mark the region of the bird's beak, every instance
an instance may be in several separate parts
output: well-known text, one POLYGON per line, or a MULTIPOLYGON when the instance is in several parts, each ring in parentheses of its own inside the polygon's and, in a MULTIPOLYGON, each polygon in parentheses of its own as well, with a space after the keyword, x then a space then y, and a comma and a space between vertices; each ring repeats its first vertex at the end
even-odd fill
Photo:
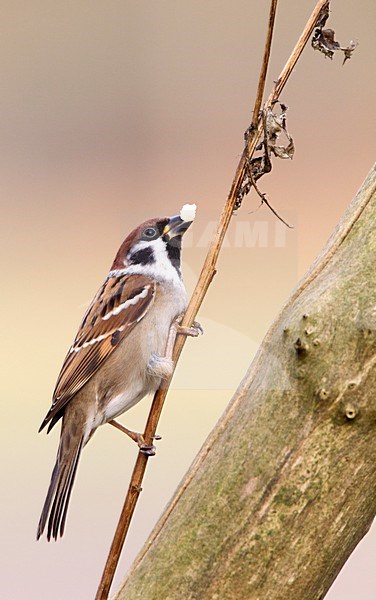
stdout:
POLYGON ((165 227, 163 231, 163 236, 166 236, 168 240, 170 240, 178 236, 182 236, 189 227, 193 221, 185 221, 181 219, 182 218, 178 215, 170 218, 168 223, 165 227))

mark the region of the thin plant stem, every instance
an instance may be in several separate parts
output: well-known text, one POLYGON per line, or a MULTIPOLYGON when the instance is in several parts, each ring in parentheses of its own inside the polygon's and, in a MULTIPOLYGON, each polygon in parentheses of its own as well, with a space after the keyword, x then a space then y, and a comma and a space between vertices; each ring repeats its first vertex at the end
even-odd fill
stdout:
MULTIPOLYGON (((254 152, 263 130, 262 120, 258 120, 257 125, 250 133, 237 168, 232 184, 220 217, 216 232, 212 241, 197 283, 182 322, 182 326, 191 326, 196 316, 206 294, 209 286, 216 272, 216 264, 234 209, 235 204, 246 172, 248 162, 254 152)), ((148 460, 148 456, 139 451, 121 514, 96 595, 94 600, 107 600, 120 555, 139 496, 142 489, 142 483, 148 460)), ((329 4, 329 0, 320 0, 316 5, 304 28, 302 33, 265 104, 265 110, 272 107, 279 97, 306 44, 312 33, 321 10, 324 6, 329 4)), ((151 444, 156 431, 163 406, 170 385, 171 379, 159 388, 155 394, 149 414, 144 433, 145 443, 151 444)), ((174 346, 173 357, 175 366, 179 358, 186 340, 186 336, 178 335, 174 346)), ((179 492, 169 507, 168 515, 179 498, 179 492)), ((148 540, 148 547, 155 539, 155 534, 148 540)))
POLYGON ((250 167, 248 170, 248 176, 251 183, 257 194, 260 198, 261 202, 258 208, 259 208, 263 205, 261 204, 266 204, 272 213, 283 223, 289 228, 292 229, 293 227, 284 220, 271 205, 265 193, 263 193, 260 191, 252 174, 252 170, 250 167))
POLYGON ((257 126, 265 86, 266 78, 270 55, 276 12, 278 0, 271 0, 269 15, 268 29, 267 34, 264 51, 263 60, 260 73, 256 98, 253 111, 252 128, 256 128, 257 126))

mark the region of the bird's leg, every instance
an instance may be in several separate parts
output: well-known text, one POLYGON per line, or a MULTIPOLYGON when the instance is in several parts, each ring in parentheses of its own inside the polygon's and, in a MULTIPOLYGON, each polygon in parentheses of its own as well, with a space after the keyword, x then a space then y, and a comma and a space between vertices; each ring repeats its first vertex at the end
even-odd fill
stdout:
POLYGON ((165 355, 167 359, 172 360, 173 350, 177 334, 184 335, 193 337, 197 337, 200 333, 203 334, 203 329, 198 322, 194 321, 191 327, 181 326, 180 323, 184 315, 179 315, 173 322, 171 325, 167 342, 165 355))
POLYGON ((138 444, 141 442, 141 434, 128 429, 126 427, 119 423, 115 420, 110 420, 109 423, 127 435, 134 441, 138 444))
MULTIPOLYGON (((155 375, 167 378, 172 374, 173 368, 172 355, 177 334, 196 337, 204 331, 199 323, 194 322, 191 327, 184 327, 180 325, 183 315, 180 315, 171 325, 166 346, 165 357, 160 357, 153 355, 148 367, 149 372, 155 375)), ((156 449, 154 445, 147 445, 142 434, 128 429, 124 426, 115 420, 110 420, 108 423, 123 432, 136 442, 142 452, 150 456, 155 455, 156 449)), ((154 439, 158 440, 162 437, 155 434, 154 439)))
MULTIPOLYGON (((134 441, 136 442, 140 449, 140 451, 150 456, 154 456, 156 452, 156 449, 154 445, 147 445, 142 434, 128 429, 124 426, 115 420, 110 420, 112 421, 107 422, 112 425, 130 437, 134 441)), ((155 434, 154 439, 158 440, 161 439, 161 436, 155 434)))

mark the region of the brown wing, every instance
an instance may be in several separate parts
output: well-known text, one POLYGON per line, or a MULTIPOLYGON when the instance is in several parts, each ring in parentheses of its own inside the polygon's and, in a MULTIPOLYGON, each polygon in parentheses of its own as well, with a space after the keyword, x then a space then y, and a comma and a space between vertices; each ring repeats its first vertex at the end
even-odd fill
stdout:
POLYGON ((83 319, 76 337, 66 357, 59 375, 53 396, 53 403, 42 424, 40 430, 51 420, 50 429, 62 415, 62 410, 67 403, 84 385, 119 344, 145 315, 153 303, 156 285, 151 279, 142 275, 129 275, 125 274, 108 278, 93 300, 83 319))

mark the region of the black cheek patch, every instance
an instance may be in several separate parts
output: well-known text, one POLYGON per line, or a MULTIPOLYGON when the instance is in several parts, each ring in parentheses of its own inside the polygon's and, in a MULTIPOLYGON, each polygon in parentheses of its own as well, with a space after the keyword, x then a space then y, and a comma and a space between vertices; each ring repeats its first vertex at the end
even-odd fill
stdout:
POLYGON ((130 264, 137 264, 146 265, 151 264, 155 262, 155 259, 153 249, 149 247, 146 247, 142 249, 131 255, 130 260, 129 259, 130 264))

